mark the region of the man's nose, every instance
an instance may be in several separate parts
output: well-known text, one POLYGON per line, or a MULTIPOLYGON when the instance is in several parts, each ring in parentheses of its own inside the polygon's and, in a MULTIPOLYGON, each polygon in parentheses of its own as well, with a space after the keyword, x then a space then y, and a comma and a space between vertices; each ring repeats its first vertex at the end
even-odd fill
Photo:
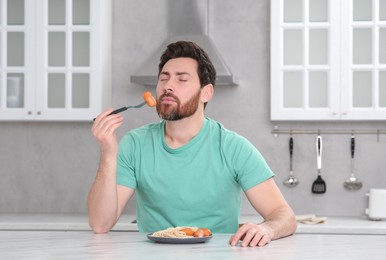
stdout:
POLYGON ((173 80, 171 79, 169 79, 164 86, 164 89, 165 93, 168 92, 173 92, 175 87, 174 86, 173 80))

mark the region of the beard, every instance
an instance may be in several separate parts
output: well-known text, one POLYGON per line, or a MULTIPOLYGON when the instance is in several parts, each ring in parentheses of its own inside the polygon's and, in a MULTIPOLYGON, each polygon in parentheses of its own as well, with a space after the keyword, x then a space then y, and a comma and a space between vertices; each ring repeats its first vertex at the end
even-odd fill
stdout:
POLYGON ((189 101, 181 105, 181 101, 175 96, 171 93, 166 93, 162 95, 158 98, 156 107, 159 117, 165 120, 172 121, 180 120, 191 116, 197 111, 200 99, 201 89, 192 97, 191 97, 189 101), (176 101, 176 106, 173 104, 161 104, 161 100, 165 97, 171 97, 176 101))

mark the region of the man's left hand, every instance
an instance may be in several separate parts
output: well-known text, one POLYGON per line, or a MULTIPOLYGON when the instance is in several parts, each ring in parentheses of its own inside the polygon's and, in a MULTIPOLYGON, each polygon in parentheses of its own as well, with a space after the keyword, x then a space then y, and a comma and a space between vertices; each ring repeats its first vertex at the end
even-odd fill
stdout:
POLYGON ((234 235, 230 238, 229 243, 232 247, 237 245, 240 240, 241 242, 241 246, 244 247, 251 246, 249 247, 254 247, 258 246, 261 247, 266 245, 271 242, 271 236, 269 228, 263 224, 246 223, 242 225, 234 235))

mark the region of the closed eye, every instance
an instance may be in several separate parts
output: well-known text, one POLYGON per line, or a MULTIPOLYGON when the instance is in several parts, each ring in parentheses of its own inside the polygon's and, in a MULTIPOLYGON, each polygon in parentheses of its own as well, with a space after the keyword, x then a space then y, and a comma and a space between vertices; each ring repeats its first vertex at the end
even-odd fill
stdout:
POLYGON ((181 82, 185 82, 190 81, 191 77, 189 75, 185 74, 180 76, 179 75, 178 80, 181 82))
POLYGON ((159 80, 160 81, 164 81, 169 79, 169 75, 166 73, 162 73, 161 75, 160 73, 159 80))

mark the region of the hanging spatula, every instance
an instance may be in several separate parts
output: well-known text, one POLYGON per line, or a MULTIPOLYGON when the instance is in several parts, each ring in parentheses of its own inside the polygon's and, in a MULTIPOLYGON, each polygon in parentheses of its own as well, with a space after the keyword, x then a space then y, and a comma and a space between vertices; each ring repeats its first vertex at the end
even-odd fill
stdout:
POLYGON ((326 184, 324 180, 322 179, 321 175, 321 171, 322 151, 322 137, 319 135, 318 134, 316 141, 317 161, 318 176, 316 180, 313 182, 312 189, 312 193, 318 194, 322 194, 326 192, 326 184))

